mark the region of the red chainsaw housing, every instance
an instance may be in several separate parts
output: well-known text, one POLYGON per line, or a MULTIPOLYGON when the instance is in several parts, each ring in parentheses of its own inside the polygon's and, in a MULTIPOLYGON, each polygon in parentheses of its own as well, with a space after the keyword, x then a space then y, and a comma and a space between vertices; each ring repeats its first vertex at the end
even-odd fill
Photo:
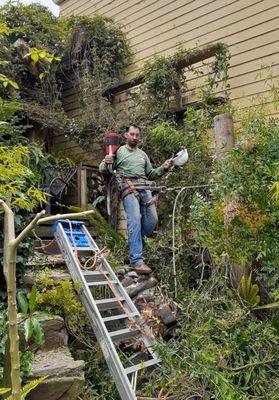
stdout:
POLYGON ((114 153, 119 149, 120 145, 120 140, 121 134, 113 132, 109 132, 107 133, 106 134, 107 139, 106 146, 106 154, 110 154, 110 152, 114 153))

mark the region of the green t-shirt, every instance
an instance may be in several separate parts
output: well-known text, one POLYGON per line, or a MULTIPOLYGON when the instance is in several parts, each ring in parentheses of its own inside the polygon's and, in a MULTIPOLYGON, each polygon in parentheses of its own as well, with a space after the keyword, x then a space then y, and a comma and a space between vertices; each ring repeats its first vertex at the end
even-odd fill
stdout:
MULTIPOLYGON (((130 150, 125 146, 121 146, 117 152, 115 162, 113 167, 120 176, 129 177, 145 178, 150 180, 154 180, 160 177, 164 174, 164 170, 162 166, 157 168, 153 169, 149 158, 146 153, 142 150, 138 148, 134 150, 130 150)), ((107 170, 107 165, 103 160, 100 164, 99 169, 101 173, 105 173, 107 170)))

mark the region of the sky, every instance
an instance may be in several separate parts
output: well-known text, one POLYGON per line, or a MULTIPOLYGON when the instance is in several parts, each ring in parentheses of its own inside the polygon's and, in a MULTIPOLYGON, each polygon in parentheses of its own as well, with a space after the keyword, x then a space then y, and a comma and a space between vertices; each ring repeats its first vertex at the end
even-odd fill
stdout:
MULTIPOLYGON (((59 6, 58 6, 51 0, 22 0, 20 1, 24 4, 28 4, 36 2, 36 3, 40 3, 40 4, 45 6, 49 8, 55 16, 58 16, 59 14, 59 6)), ((5 0, 0 0, 0 6, 5 4, 8 2, 5 0)))

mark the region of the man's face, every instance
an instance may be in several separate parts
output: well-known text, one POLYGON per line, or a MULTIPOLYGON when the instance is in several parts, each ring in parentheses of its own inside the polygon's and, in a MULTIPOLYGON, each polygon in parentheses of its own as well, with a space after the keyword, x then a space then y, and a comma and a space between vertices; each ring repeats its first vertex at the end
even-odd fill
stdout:
POLYGON ((126 139, 126 143, 132 148, 137 147, 138 144, 140 140, 140 130, 137 128, 132 126, 128 129, 130 130, 124 134, 124 136, 126 139))

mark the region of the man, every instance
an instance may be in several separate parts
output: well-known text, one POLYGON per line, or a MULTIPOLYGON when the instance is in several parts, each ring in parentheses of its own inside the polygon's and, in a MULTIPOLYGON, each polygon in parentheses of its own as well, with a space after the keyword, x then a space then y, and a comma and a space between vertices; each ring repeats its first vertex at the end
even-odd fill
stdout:
POLYGON ((99 169, 101 173, 105 173, 113 164, 113 168, 121 179, 120 188, 123 203, 127 218, 128 238, 128 244, 131 268, 137 272, 143 274, 149 274, 152 270, 144 263, 143 252, 143 237, 152 235, 158 221, 156 209, 150 190, 143 190, 137 189, 138 185, 148 186, 148 180, 152 181, 162 176, 172 165, 171 160, 166 160, 161 167, 153 169, 149 158, 145 152, 138 148, 138 144, 140 140, 140 128, 134 124, 130 124, 126 129, 124 136, 126 140, 126 144, 120 147, 115 155, 106 155, 104 160, 100 164, 99 169))

